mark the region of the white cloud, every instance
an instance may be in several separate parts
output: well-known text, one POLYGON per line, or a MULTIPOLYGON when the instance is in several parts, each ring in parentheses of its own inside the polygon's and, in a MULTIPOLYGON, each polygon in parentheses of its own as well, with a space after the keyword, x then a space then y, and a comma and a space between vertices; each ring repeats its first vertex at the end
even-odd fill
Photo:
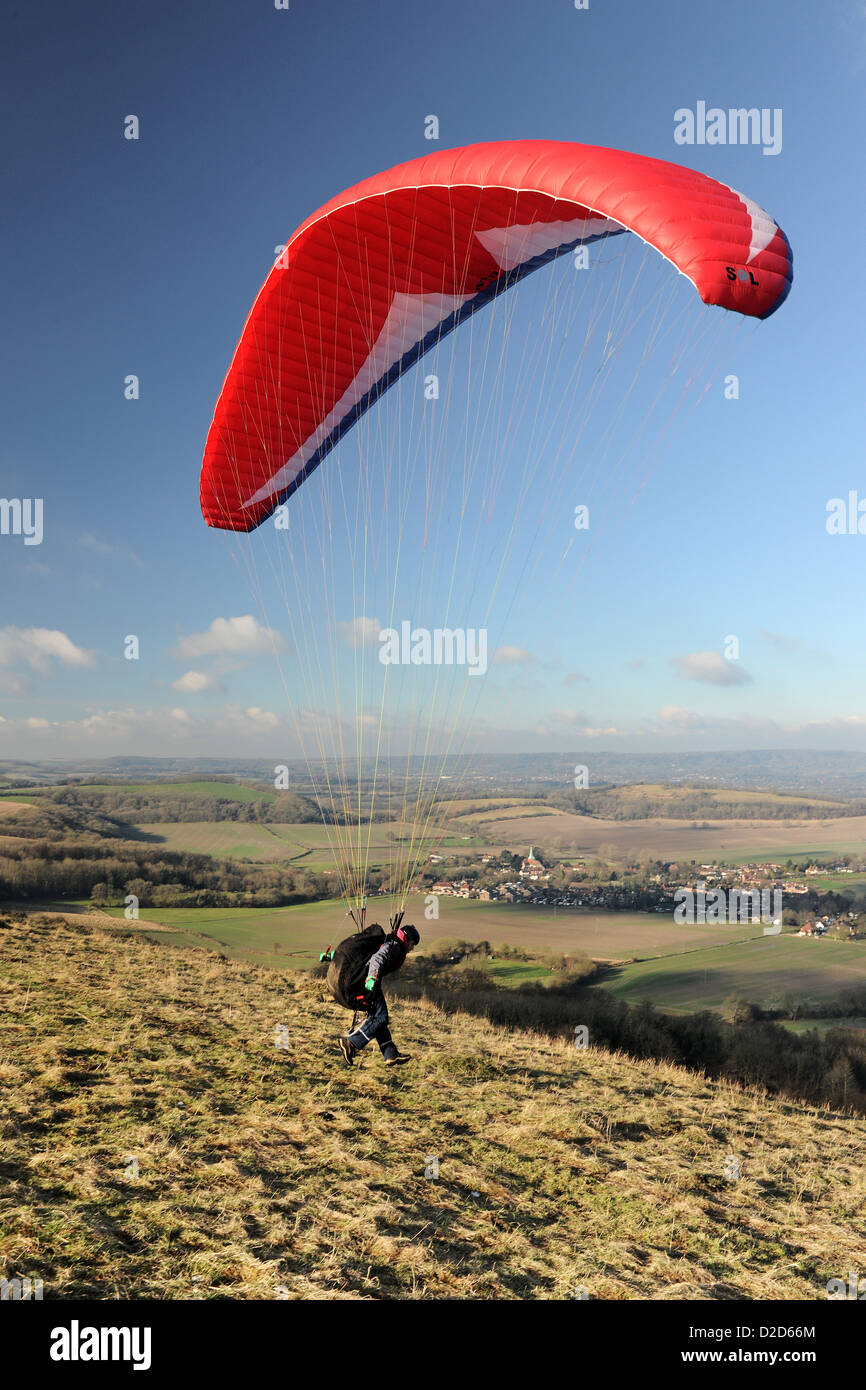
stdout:
POLYGON ((272 730, 280 727, 280 718, 273 712, 257 707, 249 707, 245 709, 235 706, 227 706, 226 715, 238 728, 240 732, 256 732, 272 730))
POLYGON ((493 664, 498 665, 527 665, 532 663, 535 659, 532 653, 514 646, 507 645, 496 649, 493 654, 493 664))
POLYGON ((337 630, 342 640, 353 649, 372 644, 376 642, 382 629, 380 621, 376 618, 360 616, 350 621, 337 621, 337 630))
POLYGON ((69 637, 59 630, 40 628, 21 629, 13 626, 8 626, 0 630, 0 666, 11 667, 23 664, 45 675, 50 669, 49 663, 52 658, 69 666, 94 666, 96 654, 74 644, 69 637))
POLYGON ((704 727, 707 721, 695 711, 675 706, 665 706, 659 712, 659 718, 665 722, 679 729, 692 729, 704 727))
POLYGON ((589 678, 581 673, 577 672, 571 672, 566 675, 564 679, 565 685, 570 686, 579 683, 588 683, 589 678))
MULTIPOLYGON (((139 709, 133 707, 92 709, 79 719, 50 721, 38 716, 4 719, 2 732, 4 751, 9 749, 8 740, 33 729, 44 732, 42 742, 29 745, 29 755, 48 756, 47 748, 92 754, 103 748, 107 752, 130 751, 159 754, 167 746, 208 755, 215 751, 228 755, 237 753, 239 747, 254 749, 256 736, 268 735, 268 742, 258 750, 270 754, 275 731, 291 739, 291 724, 273 712, 262 708, 227 705, 216 713, 202 718, 180 707, 139 709), (45 739, 45 730, 50 730, 50 745, 45 739)), ((16 742, 14 756, 21 756, 16 742)))
POLYGON ((678 668, 681 674, 687 679, 719 686, 730 686, 751 683, 752 678, 739 662, 726 660, 718 651, 704 651, 671 658, 671 664, 678 668))
POLYGON ((215 619, 205 632, 189 634, 177 643, 175 653, 182 658, 194 660, 203 657, 242 656, 247 657, 282 649, 285 639, 276 631, 263 626, 251 614, 236 617, 215 619))
POLYGON ((193 670, 190 670, 177 680, 172 683, 174 689, 184 692, 193 693, 198 693, 205 690, 217 687, 218 683, 213 675, 193 670))
POLYGON ((557 725, 570 728, 581 727, 585 726, 589 721, 589 717, 586 713, 581 711, 557 709, 553 711, 550 717, 557 725))

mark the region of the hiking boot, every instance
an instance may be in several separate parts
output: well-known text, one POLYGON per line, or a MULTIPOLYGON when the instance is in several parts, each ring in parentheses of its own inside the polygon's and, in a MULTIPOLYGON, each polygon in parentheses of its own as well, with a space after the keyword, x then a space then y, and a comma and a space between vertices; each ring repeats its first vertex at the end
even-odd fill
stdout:
POLYGON ((358 1050, 354 1047, 346 1036, 340 1036, 337 1040, 340 1050, 347 1066, 352 1066, 354 1058, 358 1050))
POLYGON ((396 1055, 388 1057, 384 1059, 386 1066, 392 1066, 407 1063, 412 1057, 408 1054, 403 1054, 397 1053, 396 1055))

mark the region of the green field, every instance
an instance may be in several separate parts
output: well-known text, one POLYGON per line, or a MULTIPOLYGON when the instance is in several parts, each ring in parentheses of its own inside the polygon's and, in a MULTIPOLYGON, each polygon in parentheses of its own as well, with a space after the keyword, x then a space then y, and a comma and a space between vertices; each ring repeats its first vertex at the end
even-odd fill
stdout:
POLYGON ((811 888, 822 892, 833 891, 842 891, 847 887, 848 889, 866 884, 866 873, 855 872, 850 874, 840 874, 830 873, 811 876, 806 880, 811 888))
POLYGON ((198 822, 164 823, 143 822, 136 827, 152 841, 172 851, 205 854, 218 858, 247 858, 260 862, 302 860, 305 867, 334 867, 325 835, 325 827, 318 825, 257 824, 231 821, 202 821, 198 822))
MULTIPOLYGON (((668 916, 636 912, 570 911, 482 903, 477 900, 440 898, 438 921, 426 920, 423 900, 415 897, 407 904, 406 919, 417 923, 424 943, 453 939, 519 946, 534 953, 579 954, 602 960, 623 960, 634 956, 670 958, 682 953, 691 958, 696 949, 733 944, 762 936, 762 926, 749 924, 696 928, 677 924, 668 916)), ((209 946, 238 958, 277 964, 289 961, 298 966, 312 965, 325 945, 354 929, 341 903, 325 901, 280 908, 141 908, 141 932, 148 922, 169 930, 158 937, 167 944, 209 946)), ((392 900, 383 897, 370 902, 367 921, 387 922, 392 900)), ((123 920, 123 908, 114 908, 110 914, 123 920)))
POLYGON ((815 1030, 822 1036, 831 1030, 838 1028, 849 1029, 859 1032, 866 1031, 866 1018, 860 1017, 852 1017, 848 1018, 828 1018, 809 1020, 783 1020, 782 1025, 789 1031, 800 1034, 815 1030))
POLYGON ((660 1008, 674 1012, 691 1012, 707 1009, 719 1009, 725 1000, 734 995, 762 1005, 781 999, 787 992, 818 1001, 832 997, 845 986, 866 984, 866 943, 808 940, 791 935, 762 937, 712 948, 687 956, 642 961, 616 968, 604 985, 611 993, 634 1004, 647 1000, 660 1008))
MULTIPOLYGON (((321 870, 334 868, 336 850, 343 859, 345 847, 360 848, 357 858, 363 861, 367 856, 367 845, 371 865, 402 859, 406 851, 405 841, 412 828, 398 823, 375 823, 358 827, 328 826, 315 822, 258 824, 232 821, 191 821, 187 822, 140 822, 137 827, 152 841, 174 851, 209 854, 217 858, 248 858, 260 862, 295 861, 304 868, 321 870)), ((437 841, 434 835, 419 836, 418 844, 430 853, 436 848, 459 854, 484 847, 484 839, 473 835, 449 835, 437 841)))

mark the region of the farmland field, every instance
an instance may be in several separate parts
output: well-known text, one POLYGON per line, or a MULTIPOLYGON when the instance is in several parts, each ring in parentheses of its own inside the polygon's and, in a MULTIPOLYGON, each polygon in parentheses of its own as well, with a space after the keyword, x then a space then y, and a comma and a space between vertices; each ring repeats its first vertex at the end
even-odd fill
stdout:
MULTIPOLYGON (((417 923, 425 944, 448 938, 525 947, 527 951, 561 954, 581 953, 604 960, 684 952, 730 942, 747 940, 762 933, 762 927, 749 924, 699 928, 680 926, 664 915, 633 912, 554 911, 521 906, 503 906, 470 900, 441 898, 439 921, 426 921, 422 900, 409 900, 406 919, 417 923)), ((352 930, 341 903, 319 902, 279 908, 141 908, 142 919, 135 929, 144 931, 151 922, 189 939, 197 934, 204 938, 196 942, 244 959, 310 965, 335 934, 338 938, 352 930)), ((368 921, 387 921, 390 901, 384 897, 369 904, 368 921)), ((123 909, 110 909, 112 915, 123 920, 123 909)))
POLYGON ((735 995, 760 1004, 778 999, 789 991, 816 1000, 829 998, 846 986, 866 984, 866 943, 811 940, 788 934, 711 948, 688 957, 648 960, 617 967, 604 986, 617 996, 632 1003, 648 1000, 661 1008, 677 1013, 719 1008, 728 997, 735 995))
POLYGON ((793 855, 863 852, 866 847, 866 816, 785 822, 770 820, 736 820, 720 822, 704 829, 695 827, 692 822, 659 818, 636 821, 605 820, 563 812, 484 820, 484 832, 492 846, 516 849, 538 842, 549 852, 596 856, 603 847, 622 859, 649 855, 664 860, 708 860, 716 858, 733 863, 758 859, 782 861, 793 855))
POLYGON ((269 825, 230 821, 175 822, 142 823, 137 827, 153 841, 172 851, 207 854, 219 858, 247 858, 259 861, 289 860, 303 857, 304 867, 314 867, 313 852, 324 847, 325 853, 318 853, 314 862, 330 866, 332 862, 327 850, 327 842, 322 839, 324 826, 305 826, 269 825))
MULTIPOLYGON (((460 857, 480 849, 525 853, 531 844, 541 844, 547 852, 573 857, 596 857, 603 848, 607 857, 626 860, 648 855, 662 860, 707 862, 716 859, 733 864, 761 860, 783 862, 789 858, 863 852, 866 847, 866 817, 858 817, 783 823, 772 821, 729 821, 701 830, 683 821, 656 819, 644 821, 609 821, 559 812, 491 818, 464 817, 463 823, 476 833, 463 834, 451 831, 439 840, 431 833, 423 838, 428 848, 460 857)), ((333 865, 329 844, 353 835, 357 843, 358 828, 330 827, 315 822, 258 824, 238 822, 205 821, 173 823, 142 822, 139 828, 169 849, 211 854, 217 857, 246 857, 266 861, 294 859, 308 868, 322 869, 333 865)), ((412 827, 395 823, 378 823, 361 827, 364 844, 369 833, 371 859, 386 863, 396 850, 395 837, 409 837, 412 827)), ((843 875, 832 886, 855 882, 855 876, 843 875)))
MULTIPOLYGON (((292 861, 305 868, 326 869, 335 866, 330 845, 358 845, 359 827, 327 826, 314 822, 290 823, 277 822, 264 824, 229 821, 187 822, 141 822, 137 827, 153 841, 175 851, 208 854, 218 858, 248 858, 259 861, 292 861)), ((360 842, 364 852, 369 841, 371 861, 385 863, 405 852, 405 845, 399 845, 394 837, 411 835, 411 828, 397 823, 375 823, 360 826, 360 842)), ((437 842, 433 836, 420 837, 420 842, 456 854, 484 847, 485 841, 478 835, 450 835, 437 842)))
POLYGON ((821 892, 833 891, 838 892, 843 892, 856 886, 860 887, 866 883, 866 873, 860 872, 838 874, 830 872, 822 874, 810 875, 807 881, 811 889, 821 892))
POLYGON ((857 1032, 866 1032, 866 1017, 850 1017, 848 1018, 822 1018, 811 1020, 783 1020, 781 1025, 791 1032, 801 1034, 814 1030, 823 1035, 829 1031, 838 1028, 848 1029, 857 1032))

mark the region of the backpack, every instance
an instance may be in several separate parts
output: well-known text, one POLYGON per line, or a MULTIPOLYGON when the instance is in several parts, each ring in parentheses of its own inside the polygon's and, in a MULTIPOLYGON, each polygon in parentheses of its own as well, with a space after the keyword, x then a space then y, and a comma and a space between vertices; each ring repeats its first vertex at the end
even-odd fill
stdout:
POLYGON ((337 946, 327 972, 326 984, 336 1002, 344 1007, 356 1010, 363 1007, 366 997, 364 987, 368 962, 385 940, 385 932, 379 924, 372 924, 368 927, 346 938, 337 946))

